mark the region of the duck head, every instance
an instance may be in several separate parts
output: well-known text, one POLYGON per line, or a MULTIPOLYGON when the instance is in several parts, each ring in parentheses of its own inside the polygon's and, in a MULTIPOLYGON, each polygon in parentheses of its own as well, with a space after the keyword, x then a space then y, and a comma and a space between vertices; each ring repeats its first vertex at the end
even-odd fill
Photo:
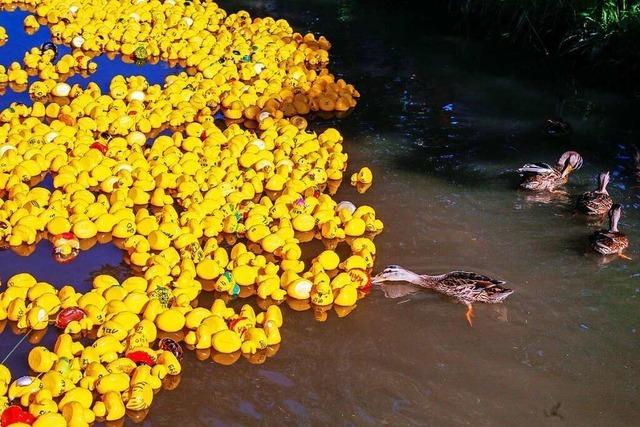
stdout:
POLYGON ((614 204, 609 211, 608 215, 610 223, 610 227, 609 231, 614 232, 618 232, 618 224, 621 214, 622 208, 620 204, 614 204))
POLYGON ((581 168, 583 164, 583 160, 579 153, 572 151, 567 151, 560 157, 557 163, 557 168, 562 171, 562 176, 565 177, 573 171, 581 168))
POLYGON ((403 281, 412 283, 420 280, 420 276, 397 265, 390 265, 381 272, 372 278, 371 281, 372 284, 380 284, 384 282, 393 281, 403 281))

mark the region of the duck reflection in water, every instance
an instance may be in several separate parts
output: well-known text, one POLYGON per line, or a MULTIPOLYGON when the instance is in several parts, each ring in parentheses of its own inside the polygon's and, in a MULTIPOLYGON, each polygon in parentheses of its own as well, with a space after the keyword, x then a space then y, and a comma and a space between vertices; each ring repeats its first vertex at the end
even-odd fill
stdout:
POLYGON ((556 190, 553 192, 542 192, 538 193, 528 192, 523 195, 523 200, 528 204, 569 204, 571 200, 569 193, 563 190, 556 190))

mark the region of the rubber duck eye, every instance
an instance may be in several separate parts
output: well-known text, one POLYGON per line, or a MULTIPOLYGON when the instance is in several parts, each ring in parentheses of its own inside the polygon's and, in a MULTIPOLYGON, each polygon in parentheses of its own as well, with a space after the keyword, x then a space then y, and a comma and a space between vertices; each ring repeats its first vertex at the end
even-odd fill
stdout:
POLYGON ((240 55, 240 52, 238 50, 234 50, 231 52, 235 55, 240 55))

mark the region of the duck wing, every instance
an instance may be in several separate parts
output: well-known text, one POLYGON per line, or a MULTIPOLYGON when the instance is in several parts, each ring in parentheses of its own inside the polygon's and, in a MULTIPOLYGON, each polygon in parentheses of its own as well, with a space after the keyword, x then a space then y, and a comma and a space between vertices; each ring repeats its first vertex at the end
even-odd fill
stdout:
POLYGON ((555 171, 553 167, 546 163, 529 163, 522 166, 521 168, 517 169, 517 172, 521 174, 534 174, 534 175, 551 173, 555 171))
POLYGON ((582 194, 577 201, 577 206, 580 211, 589 214, 602 214, 608 212, 614 202, 608 194, 595 192, 588 192, 582 194))
POLYGON ((473 287, 479 290, 492 290, 490 289, 500 290, 505 289, 501 286, 507 282, 472 272, 456 271, 446 274, 442 281, 451 286, 458 286, 473 287))
POLYGON ((597 232, 596 232, 590 236, 590 243, 593 249, 597 252, 606 255, 612 254, 617 252, 616 243, 617 233, 613 233, 607 230, 602 230, 597 232))
POLYGON ((606 230, 602 230, 593 234, 590 239, 591 244, 593 249, 602 254, 612 254, 621 252, 628 247, 629 243, 628 239, 624 233, 618 232, 614 232, 606 230))

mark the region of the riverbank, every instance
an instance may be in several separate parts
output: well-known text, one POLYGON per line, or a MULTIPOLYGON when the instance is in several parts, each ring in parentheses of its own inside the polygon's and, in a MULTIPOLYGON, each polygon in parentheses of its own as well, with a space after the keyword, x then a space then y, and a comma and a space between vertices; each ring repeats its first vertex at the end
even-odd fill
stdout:
POLYGON ((545 0, 449 0, 450 17, 459 31, 471 37, 483 36, 503 45, 525 50, 553 62, 555 67, 566 67, 584 83, 591 86, 615 88, 619 90, 638 89, 636 76, 640 68, 640 52, 637 48, 640 37, 640 5, 637 1, 617 0, 559 1, 545 0))

